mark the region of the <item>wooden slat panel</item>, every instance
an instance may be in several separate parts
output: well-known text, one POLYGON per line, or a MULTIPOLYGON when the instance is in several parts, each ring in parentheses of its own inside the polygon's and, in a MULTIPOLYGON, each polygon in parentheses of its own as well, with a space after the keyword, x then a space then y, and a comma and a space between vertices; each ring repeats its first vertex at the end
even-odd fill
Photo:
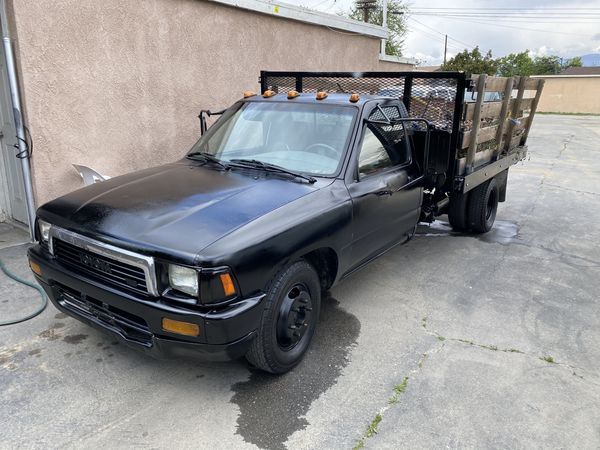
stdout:
POLYGON ((514 136, 510 141, 510 145, 509 143, 508 149, 511 149, 520 145, 521 136, 514 136))
POLYGON ((505 89, 504 94, 504 98, 502 104, 502 109, 500 113, 500 122, 497 131, 496 139, 497 143, 497 147, 494 152, 494 154, 499 154, 502 148, 502 143, 504 132, 506 125, 506 117, 508 112, 512 106, 512 101, 511 96, 514 83, 514 78, 510 78, 507 83, 505 89))
POLYGON ((503 92, 505 89, 507 83, 510 78, 508 77, 489 77, 486 79, 485 90, 487 92, 503 92))
MULTIPOLYGON (((476 144, 480 144, 488 141, 492 139, 498 139, 498 131, 502 127, 499 125, 484 128, 480 128, 477 133, 476 144)), ((524 130, 527 130, 531 122, 531 116, 527 116, 519 119, 519 123, 515 124, 511 122, 512 126, 509 130, 511 134, 511 139, 515 136, 519 136, 523 134, 524 130)), ((472 132, 468 132, 463 135, 463 139, 461 144, 461 148, 467 148, 471 142, 472 132)), ((507 135, 504 133, 503 140, 507 140, 507 135)))
MULTIPOLYGON (((502 103, 500 102, 484 102, 481 107, 480 118, 493 118, 498 117, 498 113, 501 111, 502 103)), ((475 108, 476 102, 465 104, 464 120, 472 120, 474 115, 475 108)))
MULTIPOLYGON (((480 118, 497 118, 501 117, 503 102, 484 102, 481 107, 480 118)), ((517 113, 517 117, 523 116, 523 110, 530 110, 534 100, 532 97, 527 99, 522 99, 520 109, 517 113)), ((465 104, 465 111, 463 120, 472 120, 474 115, 475 103, 465 104)), ((510 99, 507 111, 512 109, 515 99, 510 99)))
MULTIPOLYGON (((503 92, 508 81, 511 77, 499 77, 487 76, 484 88, 484 92, 503 92)), ((477 85, 480 75, 472 75, 471 79, 475 85, 477 85)))
MULTIPOLYGON (((471 136, 476 136, 481 122, 480 118, 481 106, 483 102, 485 82, 487 77, 486 73, 479 76, 477 83, 477 96, 472 124, 471 136)), ((468 172, 473 170, 473 163, 476 150, 476 139, 471 139, 467 152, 467 170, 468 172)))
POLYGON ((516 146, 523 145, 522 142, 523 138, 531 123, 531 116, 529 116, 520 119, 520 123, 513 125, 510 131, 511 135, 505 134, 504 139, 506 149, 510 149, 516 146))
MULTIPOLYGON (((475 144, 479 144, 490 140, 495 138, 497 132, 498 126, 490 126, 492 127, 481 128, 478 130, 475 144)), ((473 132, 465 133, 463 136, 462 148, 469 147, 471 142, 471 137, 473 136, 473 132)))
MULTIPOLYGON (((518 83, 518 90, 517 97, 512 105, 511 112, 511 118, 517 118, 521 109, 520 105, 523 98, 525 88, 525 84, 527 80, 527 77, 520 77, 518 83)), ((512 131, 515 125, 511 120, 508 124, 507 134, 509 137, 513 135, 512 131)), ((505 145, 507 149, 512 144, 510 139, 508 137, 505 145)))
POLYGON ((539 82, 541 80, 534 78, 527 78, 525 82, 525 86, 524 89, 529 90, 535 90, 538 88, 539 82))
POLYGON ((530 116, 526 116, 518 119, 519 120, 519 124, 517 124, 513 125, 512 130, 512 135, 514 136, 518 134, 522 134, 523 129, 524 131, 530 122, 530 116))
POLYGON ((529 98, 525 99, 522 99, 520 106, 520 111, 529 110, 531 109, 534 99, 535 98, 529 98))

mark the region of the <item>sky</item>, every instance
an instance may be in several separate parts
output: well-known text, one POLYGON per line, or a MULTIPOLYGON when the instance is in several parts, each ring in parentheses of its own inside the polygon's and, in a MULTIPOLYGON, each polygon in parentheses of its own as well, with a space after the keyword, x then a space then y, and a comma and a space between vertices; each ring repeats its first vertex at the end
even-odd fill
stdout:
MULTIPOLYGON (((442 63, 444 48, 444 33, 449 35, 448 59, 468 46, 469 50, 477 45, 485 52, 490 48, 494 57, 529 50, 532 55, 555 55, 566 59, 590 53, 600 53, 600 0, 578 0, 574 1, 556 0, 530 0, 526 2, 519 0, 505 0, 501 2, 488 0, 454 0, 450 2, 442 0, 408 0, 404 2, 413 13, 407 16, 408 33, 405 42, 403 56, 417 58, 421 65, 434 65, 442 63), (494 14, 494 17, 482 16, 441 17, 432 14, 441 12, 423 8, 470 8, 457 14, 494 14), (535 11, 510 10, 506 8, 531 8, 535 11)), ((290 3, 334 14, 349 12, 354 0, 281 0, 290 3)), ((443 10, 442 13, 456 14, 457 11, 443 10)))

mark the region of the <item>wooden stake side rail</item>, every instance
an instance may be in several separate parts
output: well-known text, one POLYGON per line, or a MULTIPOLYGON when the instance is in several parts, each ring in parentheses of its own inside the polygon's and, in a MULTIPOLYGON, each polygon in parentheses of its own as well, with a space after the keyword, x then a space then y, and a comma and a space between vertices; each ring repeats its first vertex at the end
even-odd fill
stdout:
POLYGON ((475 75, 471 78, 477 94, 475 101, 464 104, 462 118, 463 137, 458 142, 458 149, 466 149, 466 162, 463 166, 466 174, 472 173, 475 169, 475 161, 478 166, 494 161, 503 153, 509 153, 515 146, 524 146, 537 108, 543 87, 544 81, 540 79, 531 79, 527 77, 491 77, 484 75, 475 75), (503 100, 485 101, 485 92, 503 92, 503 100), (477 151, 484 151, 489 158, 476 157, 477 151), (489 146, 480 145, 494 140, 489 146), (490 149, 490 145, 495 148, 490 149))
MULTIPOLYGON (((481 119, 492 118, 497 118, 501 117, 501 112, 504 101, 490 101, 482 103, 480 117, 481 119)), ((463 120, 468 121, 473 120, 476 103, 466 103, 464 107, 463 120)), ((533 98, 524 98, 521 103, 521 112, 530 110, 535 99, 533 98)), ((509 109, 512 109, 512 105, 515 103, 516 99, 512 98, 508 98, 509 109)))

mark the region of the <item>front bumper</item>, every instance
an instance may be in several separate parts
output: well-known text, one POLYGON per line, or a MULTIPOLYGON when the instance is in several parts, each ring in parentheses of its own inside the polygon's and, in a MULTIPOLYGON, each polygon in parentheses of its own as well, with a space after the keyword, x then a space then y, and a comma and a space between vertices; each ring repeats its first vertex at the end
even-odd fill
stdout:
POLYGON ((238 300, 222 308, 206 311, 199 311, 177 305, 159 297, 144 297, 110 287, 75 272, 61 265, 42 247, 36 245, 28 250, 28 258, 40 266, 42 276, 35 274, 37 280, 44 289, 52 302, 59 310, 79 320, 116 337, 128 346, 145 352, 157 358, 188 357, 217 361, 221 361, 239 358, 245 354, 254 338, 262 316, 264 295, 238 300), (194 323, 200 327, 200 335, 196 338, 174 334, 162 330, 162 318, 194 323))

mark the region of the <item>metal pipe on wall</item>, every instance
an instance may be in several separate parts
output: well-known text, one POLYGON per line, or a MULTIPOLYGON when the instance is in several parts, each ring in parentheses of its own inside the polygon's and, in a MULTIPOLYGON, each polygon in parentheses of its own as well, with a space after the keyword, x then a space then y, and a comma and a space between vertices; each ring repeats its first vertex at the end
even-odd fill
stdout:
POLYGON ((13 50, 8 30, 6 12, 4 1, 0 2, 0 13, 2 16, 2 35, 9 85, 18 143, 19 154, 28 156, 20 158, 27 206, 27 212, 30 235, 32 242, 35 238, 35 204, 34 200, 30 166, 30 159, 28 155, 29 150, 27 145, 23 121, 18 83, 13 50))

